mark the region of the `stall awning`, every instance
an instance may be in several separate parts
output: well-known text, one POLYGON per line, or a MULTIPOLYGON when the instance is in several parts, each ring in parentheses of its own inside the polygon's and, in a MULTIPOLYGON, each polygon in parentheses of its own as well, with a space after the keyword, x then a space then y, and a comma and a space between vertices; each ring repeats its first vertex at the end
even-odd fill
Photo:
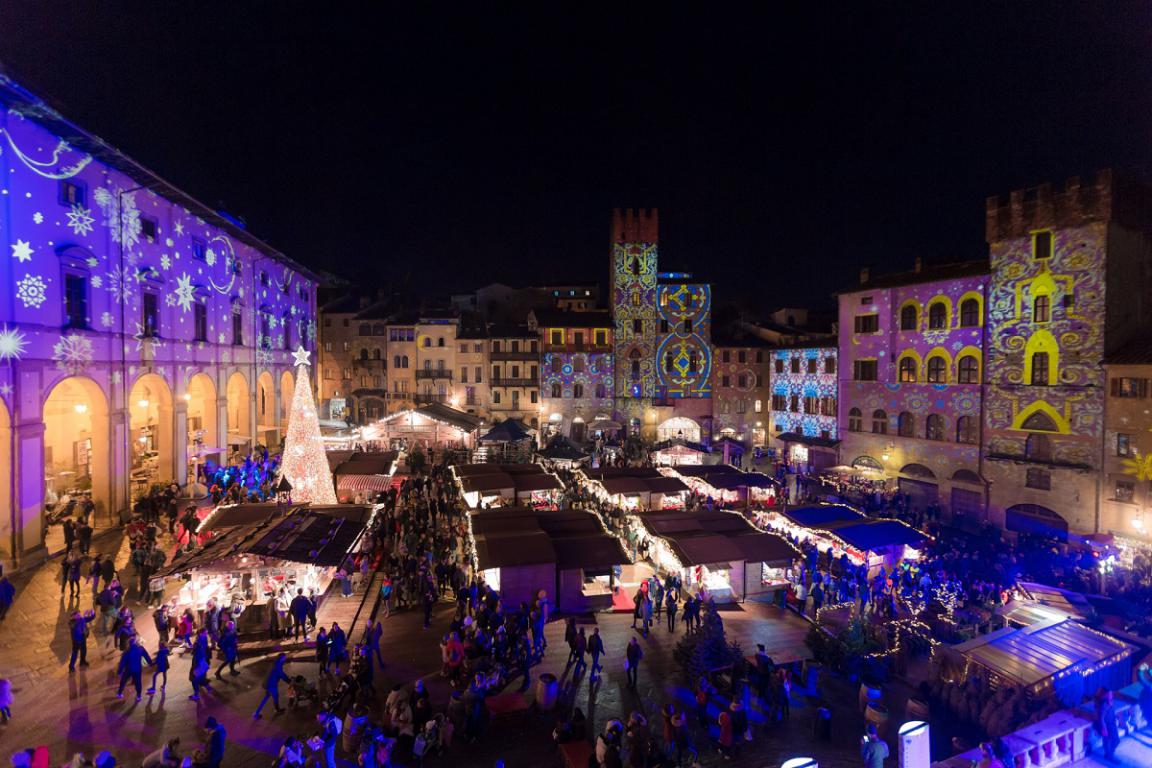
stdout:
POLYGON ((478 563, 480 570, 533 565, 555 564, 557 558, 551 539, 542 530, 481 534, 475 536, 476 550, 478 563))
POLYGON ((664 537, 672 548, 681 564, 687 566, 720 566, 727 567, 730 563, 744 560, 743 554, 728 538, 716 535, 688 536, 671 535, 664 537))
POLYGON ((797 433, 782 433, 776 437, 781 441, 787 443, 797 443, 815 447, 833 448, 839 445, 841 441, 837 439, 826 438, 817 436, 810 436, 797 433))
POLYGON ((517 493, 551 490, 562 490, 564 486, 562 482, 556 476, 549 474, 534 474, 532 475, 522 475, 513 477, 515 489, 517 493))
POLYGON ((337 475, 347 474, 356 475, 389 475, 393 473, 395 463, 399 455, 396 451, 375 453, 357 453, 337 465, 332 471, 337 475))
POLYGON ((476 492, 505 490, 514 491, 515 486, 511 475, 501 474, 491 474, 468 476, 461 478, 460 482, 464 492, 476 492))
POLYGON ((342 474, 337 476, 337 490, 356 492, 384 492, 390 489, 392 485, 392 477, 388 475, 356 475, 342 474))
POLYGON ((516 442, 530 438, 528 432, 522 428, 519 422, 512 420, 506 420, 500 422, 480 438, 480 442, 516 442))
POLYGON ((654 493, 671 494, 690 490, 688 486, 680 479, 672 477, 658 477, 654 478, 646 478, 645 481, 649 491, 654 493))
POLYGON ((858 521, 865 519, 863 515, 850 507, 836 504, 823 504, 814 506, 800 507, 781 512, 782 515, 797 525, 803 527, 819 527, 838 522, 858 521))
POLYGON ((884 547, 907 545, 917 546, 928 539, 927 535, 901 521, 891 520, 865 520, 858 522, 828 525, 826 529, 849 545, 861 551, 874 551, 884 547))
POLYGON ((649 492, 649 487, 646 479, 642 478, 626 477, 619 477, 615 478, 610 478, 600 481, 605 491, 611 495, 624 494, 640 494, 649 492))
POLYGON ((757 534, 734 536, 730 540, 741 553, 743 559, 749 562, 763 562, 773 564, 786 564, 801 555, 787 540, 775 535, 766 533, 757 534))
POLYGON ((557 555, 557 568, 561 570, 582 569, 592 571, 601 571, 617 565, 630 564, 629 559, 618 539, 610 536, 598 536, 596 537, 578 537, 554 539, 552 543, 557 555))

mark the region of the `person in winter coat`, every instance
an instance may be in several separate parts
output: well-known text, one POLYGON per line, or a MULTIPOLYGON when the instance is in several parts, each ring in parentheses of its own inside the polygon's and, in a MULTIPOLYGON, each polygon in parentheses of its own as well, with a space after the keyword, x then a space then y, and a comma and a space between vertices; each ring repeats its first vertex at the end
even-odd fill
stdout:
POLYGON ((273 701, 276 713, 280 714, 285 711, 279 704, 279 682, 291 682, 284 670, 284 666, 287 662, 287 657, 285 653, 279 653, 272 668, 268 673, 265 679, 264 686, 265 694, 253 715, 253 719, 260 719, 262 709, 269 699, 273 701))
POLYGON ((587 648, 588 652, 591 656, 592 662, 590 670, 590 681, 595 681, 597 678, 597 673, 602 670, 599 660, 600 656, 606 653, 602 639, 599 632, 599 627, 595 627, 592 634, 587 641, 587 648))
POLYGON ((316 659, 319 665, 320 674, 324 675, 328 674, 328 670, 330 655, 330 650, 327 633, 324 627, 320 627, 316 639, 315 652, 316 650, 316 659))
POLYGON ((717 720, 719 728, 718 741, 717 740, 719 750, 726 760, 732 759, 733 737, 733 726, 731 716, 727 709, 722 709, 719 714, 717 720))
POLYGON ((86 659, 87 643, 90 624, 95 618, 95 612, 82 613, 76 610, 69 622, 70 637, 72 646, 69 667, 70 672, 74 671, 78 660, 81 667, 90 666, 86 659))
POLYGON ((228 621, 222 630, 218 643, 218 649, 223 658, 215 673, 216 679, 222 679, 222 671, 226 666, 230 668, 230 675, 235 676, 241 674, 237 668, 238 658, 238 637, 234 622, 228 621))
POLYGON ((157 678, 162 675, 162 683, 160 687, 162 691, 166 688, 167 677, 167 673, 170 667, 169 657, 170 651, 167 645, 162 642, 158 646, 156 653, 153 659, 153 666, 154 670, 150 688, 146 691, 150 695, 155 694, 157 678))
POLYGON ((133 683, 136 690, 136 702, 140 701, 142 697, 142 673, 144 664, 152 665, 152 659, 145 649, 140 645, 136 637, 132 636, 121 656, 118 667, 120 678, 117 698, 123 698, 123 694, 126 683, 130 679, 133 683))
POLYGON ((340 627, 338 623, 334 622, 328 634, 328 642, 330 647, 329 658, 331 664, 336 665, 338 675, 340 664, 348 660, 347 643, 347 638, 345 633, 340 627))
POLYGON ((741 700, 737 698, 732 701, 729 707, 729 711, 731 719, 733 732, 733 744, 734 756, 742 740, 750 740, 747 736, 750 736, 749 727, 748 714, 741 700))
POLYGON ((636 689, 638 682, 638 667, 643 656, 643 652, 638 643, 639 642, 634 636, 627 647, 626 653, 627 661, 627 675, 629 688, 636 689))

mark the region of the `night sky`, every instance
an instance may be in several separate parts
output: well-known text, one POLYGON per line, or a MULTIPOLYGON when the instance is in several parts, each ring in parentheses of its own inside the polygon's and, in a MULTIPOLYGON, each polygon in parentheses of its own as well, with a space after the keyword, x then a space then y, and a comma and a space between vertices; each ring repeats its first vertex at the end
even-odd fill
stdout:
POLYGON ((515 284, 606 279, 611 207, 660 207, 662 267, 690 269, 717 284, 719 300, 747 298, 764 305, 830 303, 829 293, 852 282, 864 264, 876 271, 907 270, 918 255, 931 262, 982 257, 985 196, 1110 166, 1152 177, 1152 4, 996 3, 917 3, 803 16, 645 15, 611 3, 579 16, 491 12, 493 4, 436 4, 436 12, 414 17, 396 7, 353 13, 332 2, 294 13, 283 3, 66 3, 8 0, 0 4, 0 62, 80 124, 204 201, 247 219, 250 229, 304 264, 427 294, 469 289, 497 279, 515 284))

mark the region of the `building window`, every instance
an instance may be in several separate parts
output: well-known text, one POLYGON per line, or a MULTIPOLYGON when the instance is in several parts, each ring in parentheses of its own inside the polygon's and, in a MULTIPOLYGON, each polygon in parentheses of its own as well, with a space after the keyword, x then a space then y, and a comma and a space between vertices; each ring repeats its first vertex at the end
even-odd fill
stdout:
POLYGON ((836 358, 832 357, 826 357, 824 361, 824 372, 827 374, 836 374, 836 358))
POLYGON ((918 324, 918 315, 916 307, 911 304, 902 308, 900 312, 900 329, 903 331, 916 331, 918 324))
POLYGON ((158 335, 159 325, 159 305, 158 296, 154 293, 148 292, 144 292, 142 296, 142 314, 141 318, 142 328, 141 330, 144 337, 154 337, 158 335))
POLYGON ((944 383, 947 381, 946 372, 946 366, 944 358, 937 355, 929 358, 926 365, 927 382, 932 383, 944 383))
POLYGON ((201 342, 207 342, 208 338, 208 315, 206 306, 200 302, 193 305, 194 323, 194 341, 201 342))
POLYGON ((786 399, 784 395, 778 394, 773 394, 771 397, 771 404, 772 410, 781 412, 786 409, 786 399))
POLYGON ((957 427, 956 442, 964 444, 975 444, 977 441, 977 436, 976 419, 968 414, 957 418, 957 427))
POLYGON ((573 398, 582 398, 584 395, 584 389, 582 383, 577 382, 573 384, 573 398))
POLYGON ((789 396, 789 410, 794 413, 800 412, 799 400, 799 396, 795 395, 789 396))
POLYGON ((140 216, 141 233, 141 237, 150 243, 154 243, 156 239, 158 228, 157 221, 151 217, 140 216))
POLYGON ((474 370, 474 381, 478 384, 482 383, 482 366, 476 366, 474 370))
POLYGON ((854 361, 854 380, 859 381, 875 381, 877 378, 877 361, 874 359, 866 359, 864 360, 858 360, 854 361))
POLYGON ((87 328, 87 280, 83 275, 66 274, 65 279, 65 289, 64 293, 65 305, 65 321, 66 327, 80 329, 87 328))
POLYGON ((804 407, 804 413, 813 415, 817 413, 818 409, 817 397, 806 396, 803 403, 804 407))
POLYGON ((877 408, 872 415, 872 432, 875 434, 887 434, 888 430, 888 417, 886 411, 877 408))
POLYGON ((854 432, 858 432, 862 431, 862 413, 860 409, 855 407, 850 409, 848 415, 848 430, 854 432))
POLYGON ((1032 357, 1031 374, 1031 385, 1038 386, 1045 386, 1049 384, 1049 354, 1046 352, 1035 352, 1032 357))
POLYGON ((938 414, 930 414, 926 420, 925 436, 927 440, 942 441, 945 439, 944 424, 944 418, 938 414))
POLYGON ((342 379, 349 381, 353 380, 352 379, 352 368, 342 368, 342 379))
POLYGON ((689 373, 694 374, 698 372, 699 359, 699 355, 697 351, 694 350, 690 352, 689 359, 689 367, 688 369, 689 373))
POLYGON ((737 359, 738 363, 742 364, 746 363, 747 357, 746 350, 739 350, 737 354, 737 359))
MULTIPOLYGON (((730 377, 727 375, 721 375, 721 387, 726 388, 730 387, 730 377)), ((671 360, 671 355, 669 355, 667 359, 668 364, 666 369, 670 370, 671 360)))
POLYGON ((232 344, 235 346, 243 346, 243 329, 242 316, 238 313, 233 313, 232 318, 232 344))
POLYGON ((755 399, 754 404, 754 413, 762 413, 762 399, 755 399))
POLYGON ((818 371, 818 361, 814 358, 808 358, 806 368, 808 374, 816 374, 818 371))
POLYGON ((1132 502, 1134 498, 1134 483, 1126 480, 1117 480, 1115 491, 1115 500, 1123 502, 1132 502))
POLYGON ((606 398, 606 386, 602 383, 598 383, 595 388, 595 398, 602 399, 606 398))
POLYGON ((854 327, 855 333, 861 334, 866 333, 874 333, 879 331, 879 320, 878 315, 874 314, 863 315, 856 316, 854 322, 854 327))
POLYGON ((467 367, 460 367, 460 384, 468 384, 468 371, 467 367))
POLYGON ((1049 491, 1051 487, 1051 476, 1050 472, 1040 469, 1030 468, 1026 470, 1025 486, 1029 488, 1049 491))
POLYGON ((607 331, 600 329, 594 331, 594 341, 595 345, 600 347, 607 346, 607 331))
POLYGON ((643 319, 637 318, 633 320, 632 329, 635 334, 643 334, 643 319))
POLYGON ((980 322, 979 302, 974 298, 968 298, 961 302, 960 309, 960 323, 961 327, 971 327, 978 326, 980 322))
POLYGON ((747 405, 747 401, 743 398, 738 398, 736 401, 736 412, 742 414, 746 412, 747 405))
POLYGON ((1050 319, 1050 297, 1045 294, 1040 294, 1035 297, 1033 303, 1033 322, 1038 323, 1047 323, 1050 319))
POLYGON ((445 347, 445 338, 443 337, 438 337, 437 342, 437 347, 441 348, 445 347))
POLYGON ((1119 377, 1110 380, 1110 392, 1113 397, 1124 398, 1147 398, 1149 389, 1149 379, 1145 378, 1119 377))
POLYGON ((538 394, 537 390, 533 389, 530 392, 530 401, 532 404, 536 404, 538 400, 538 394))
POLYGON ((784 361, 778 357, 774 362, 774 367, 775 373, 780 374, 784 373, 784 361))
POLYGON ((501 391, 497 389, 492 391, 492 400, 493 404, 501 404, 501 391))
POLYGON ((762 374, 757 373, 755 376, 755 383, 754 385, 758 388, 763 387, 763 378, 762 374))
POLYGON ((938 330, 947 328, 947 310, 945 305, 941 300, 933 303, 929 306, 928 313, 928 328, 931 330, 938 330))
POLYGON ((1033 233, 1033 255, 1034 259, 1049 259, 1052 255, 1052 249, 1053 243, 1051 231, 1039 231, 1033 233))
POLYGON ((86 205, 86 188, 82 182, 78 181, 60 180, 58 190, 58 199, 60 204, 68 206, 82 206, 86 205))
POLYGON ((915 417, 909 412, 901 412, 898 417, 898 434, 902 437, 915 437, 915 417))
POLYGON ((737 381, 738 387, 745 390, 748 386, 748 379, 747 374, 743 373, 738 374, 737 381))
POLYGON ((1039 434, 1031 434, 1026 438, 1025 449, 1025 457, 1032 460, 1045 461, 1051 460, 1052 453, 1051 448, 1051 441, 1047 435, 1039 434))
POLYGON ((562 397, 562 388, 560 383, 553 383, 551 386, 551 398, 558 399, 562 397))
POLYGON ((193 237, 191 246, 192 248, 192 256, 195 260, 202 261, 206 261, 207 259, 206 255, 207 249, 206 242, 198 238, 193 237))
POLYGON ((899 362, 898 371, 899 381, 903 383, 909 383, 917 381, 917 367, 915 358, 905 356, 899 362))
POLYGON ((1125 457, 1133 455, 1131 443, 1131 435, 1123 433, 1118 433, 1116 436, 1116 455, 1125 457))
POLYGON ((957 367, 957 381, 962 384, 974 384, 979 383, 979 363, 977 359, 974 355, 965 355, 958 360, 957 367))

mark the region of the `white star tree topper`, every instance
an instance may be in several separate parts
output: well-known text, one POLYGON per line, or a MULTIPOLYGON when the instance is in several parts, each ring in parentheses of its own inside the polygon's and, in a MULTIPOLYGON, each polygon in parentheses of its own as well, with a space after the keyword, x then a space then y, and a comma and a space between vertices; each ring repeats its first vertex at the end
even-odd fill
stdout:
POLYGON ((292 353, 293 357, 293 367, 306 366, 310 366, 309 357, 311 353, 302 346, 298 346, 297 350, 292 353))

